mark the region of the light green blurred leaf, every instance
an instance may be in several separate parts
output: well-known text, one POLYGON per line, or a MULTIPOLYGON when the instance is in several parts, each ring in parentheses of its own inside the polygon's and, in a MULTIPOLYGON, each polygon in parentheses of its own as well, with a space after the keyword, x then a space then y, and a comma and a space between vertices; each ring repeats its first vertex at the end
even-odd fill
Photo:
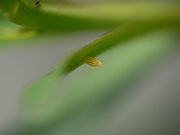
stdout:
POLYGON ((52 6, 48 4, 42 2, 40 7, 35 7, 33 3, 35 1, 21 0, 0 0, 0 7, 6 16, 16 23, 23 26, 34 28, 48 29, 61 30, 66 30, 88 29, 113 28, 118 26, 123 23, 127 22, 142 21, 158 22, 160 21, 166 23, 166 22, 171 23, 178 23, 180 20, 179 15, 180 17, 180 11, 179 4, 171 3, 130 3, 105 4, 93 5, 65 5, 57 4, 52 6))
POLYGON ((83 108, 90 105, 94 105, 106 99, 116 93, 120 89, 114 89, 114 85, 118 84, 122 87, 132 80, 136 76, 146 67, 152 62, 156 61, 158 57, 163 55, 172 50, 176 46, 173 46, 174 40, 174 36, 168 32, 166 33, 162 32, 154 35, 153 34, 143 38, 138 38, 123 44, 122 45, 102 54, 98 58, 103 62, 103 66, 98 68, 90 67, 85 65, 66 76, 58 78, 55 74, 50 74, 46 76, 42 79, 36 82, 26 89, 23 95, 23 104, 26 117, 30 121, 37 124, 37 123, 41 125, 53 123, 57 121, 61 122, 63 119, 72 115, 83 108))
POLYGON ((9 41, 13 40, 11 41, 26 39, 34 37, 36 35, 36 31, 28 29, 24 29, 21 27, 7 20, 1 13, 0 11, 0 47, 5 46, 2 44, 5 44, 5 41, 9 41))

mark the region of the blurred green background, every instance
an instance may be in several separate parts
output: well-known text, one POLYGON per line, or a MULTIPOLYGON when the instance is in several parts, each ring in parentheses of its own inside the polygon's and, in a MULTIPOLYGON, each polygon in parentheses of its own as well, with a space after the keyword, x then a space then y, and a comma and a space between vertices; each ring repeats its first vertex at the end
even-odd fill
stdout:
MULTIPOLYGON (((108 32, 110 29, 92 30, 85 30, 69 32, 56 32, 21 28, 4 17, 3 13, 0 12, 0 135, 112 135, 180 135, 180 111, 179 107, 180 99, 180 62, 179 31, 176 29, 167 28, 149 33, 122 43, 97 56, 97 58, 104 64, 100 67, 91 67, 85 64, 63 77, 58 79, 48 76, 44 76, 57 66, 58 63, 63 63, 65 58, 70 54, 108 32)), ((112 1, 108 0, 89 1, 73 0, 76 3, 108 3, 112 1)), ((53 0, 55 2, 66 5, 72 2, 53 0)), ((163 1, 164 2, 174 2, 178 4, 178 1, 163 1)), ((132 1, 140 3, 145 1, 132 1)), ((121 0, 112 0, 118 2, 121 0)), ((158 3, 162 1, 153 1, 158 3)), ((42 2, 49 2, 48 0, 42 2)))

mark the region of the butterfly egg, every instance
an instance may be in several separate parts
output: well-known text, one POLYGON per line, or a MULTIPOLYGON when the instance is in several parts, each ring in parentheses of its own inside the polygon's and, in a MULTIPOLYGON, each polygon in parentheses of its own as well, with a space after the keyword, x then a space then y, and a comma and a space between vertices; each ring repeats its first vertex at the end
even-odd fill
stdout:
POLYGON ((85 63, 91 66, 101 66, 102 64, 100 61, 92 57, 86 57, 85 59, 85 63))
POLYGON ((40 5, 40 0, 36 0, 34 3, 35 8, 36 7, 40 5))

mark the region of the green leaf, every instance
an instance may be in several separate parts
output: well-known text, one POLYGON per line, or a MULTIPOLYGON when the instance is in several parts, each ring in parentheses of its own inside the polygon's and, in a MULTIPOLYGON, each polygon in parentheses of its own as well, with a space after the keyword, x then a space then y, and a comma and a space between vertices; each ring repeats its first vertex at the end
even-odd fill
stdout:
MULTIPOLYGON (((162 29, 167 27, 176 28, 176 26, 172 26, 162 23, 157 24, 157 23, 132 23, 121 26, 99 38, 93 42, 89 43, 88 45, 77 51, 73 54, 61 64, 60 65, 60 66, 55 69, 55 71, 56 75, 59 70, 59 74, 57 75, 65 74, 70 72, 77 68, 83 64, 84 64, 86 56, 87 57, 93 57, 97 56, 102 53, 108 50, 109 50, 120 43, 127 42, 127 41, 152 32, 157 30, 162 29)), ((54 72, 53 70, 52 74, 54 72)))
MULTIPOLYGON (((146 38, 133 39, 127 43, 123 42, 130 39, 128 38, 125 40, 123 35, 123 41, 119 47, 107 52, 102 54, 99 58, 103 62, 103 66, 98 68, 91 67, 87 66, 82 67, 68 75, 64 76, 64 65, 58 68, 38 81, 30 85, 23 94, 23 103, 25 114, 29 121, 40 124, 40 125, 52 123, 56 121, 60 121, 65 118, 86 106, 94 104, 103 100, 107 97, 114 92, 111 88, 115 82, 119 82, 122 86, 127 83, 136 75, 141 71, 153 61, 166 52, 174 48, 173 43, 173 38, 172 34, 162 33, 157 36, 150 36, 146 38)), ((82 53, 85 52, 90 52, 95 55, 99 54, 99 52, 95 50, 91 52, 89 46, 88 49, 82 49, 81 53, 78 53, 81 57, 70 59, 70 61, 77 60, 76 62, 78 63, 82 56, 87 56, 82 53)), ((106 45, 104 40, 98 39, 102 42, 95 41, 91 46, 97 46, 103 44, 106 48, 111 42, 106 45)), ((139 31, 135 31, 133 26, 133 31, 126 33, 127 29, 123 32, 132 38, 129 34, 134 32, 138 35, 139 31)), ((121 35, 117 37, 121 39, 121 35)), ((119 43, 116 40, 115 44, 119 43)))
POLYGON ((36 31, 35 30, 27 29, 21 27, 9 21, 0 13, 0 36, 1 34, 0 39, 0 47, 4 46, 4 47, 7 45, 4 45, 6 41, 13 40, 11 41, 26 39, 34 37, 36 35, 36 31))
POLYGON ((44 29, 67 30, 88 29, 113 28, 125 22, 143 21, 154 22, 175 23, 179 23, 180 19, 180 11, 179 4, 167 3, 169 4, 161 3, 160 4, 154 3, 120 3, 114 4, 87 5, 78 5, 74 6, 70 5, 68 6, 60 5, 56 6, 54 5, 52 6, 48 4, 42 2, 40 7, 35 7, 33 3, 27 0, 0 0, 0 7, 7 17, 17 24, 28 27, 39 28, 44 29))

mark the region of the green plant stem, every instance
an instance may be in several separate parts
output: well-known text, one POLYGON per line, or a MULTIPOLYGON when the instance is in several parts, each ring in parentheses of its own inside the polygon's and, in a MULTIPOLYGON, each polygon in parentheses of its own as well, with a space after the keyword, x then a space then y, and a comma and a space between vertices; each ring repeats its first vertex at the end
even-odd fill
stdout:
MULTIPOLYGON (((53 71, 48 75, 53 75, 58 76, 64 74, 66 74, 74 70, 83 64, 84 64, 86 56, 87 57, 95 57, 104 52, 118 45, 121 45, 121 43, 125 42, 134 38, 139 37, 145 34, 158 30, 169 27, 172 28, 177 26, 173 25, 170 25, 170 23, 160 23, 162 22, 156 23, 141 23, 135 22, 137 23, 133 23, 127 24, 116 29, 111 32, 108 33, 94 41, 87 45, 81 49, 78 50, 67 58, 67 59, 58 66, 57 67, 54 71, 53 71)), ((179 27, 178 24, 177 27, 179 27)))
POLYGON ((21 0, 0 0, 0 7, 7 17, 17 24, 29 27, 45 29, 67 30, 88 29, 113 28, 118 26, 123 23, 127 22, 136 21, 154 22, 159 21, 164 22, 168 21, 175 22, 179 22, 180 18, 180 6, 177 4, 171 4, 173 3, 167 4, 144 3, 138 4, 133 3, 128 3, 124 4, 118 3, 115 5, 110 4, 108 5, 99 5, 79 6, 65 6, 61 5, 57 6, 49 6, 42 3, 40 7, 36 7, 31 3, 26 2, 21 0))

